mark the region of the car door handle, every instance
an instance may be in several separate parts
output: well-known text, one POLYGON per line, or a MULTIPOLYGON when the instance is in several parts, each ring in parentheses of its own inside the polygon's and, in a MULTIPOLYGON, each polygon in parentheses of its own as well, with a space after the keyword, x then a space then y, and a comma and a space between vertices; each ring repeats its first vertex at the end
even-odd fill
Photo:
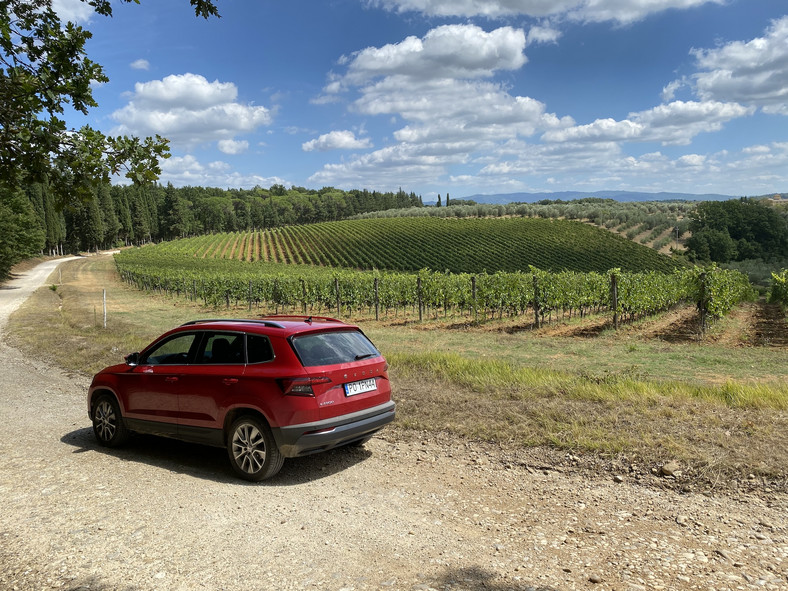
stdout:
POLYGON ((231 385, 238 383, 238 379, 234 378, 225 378, 224 380, 223 378, 223 383, 228 386, 231 385))
POLYGON ((165 377, 165 382, 169 383, 173 383, 178 381, 178 377, 175 376, 165 377))

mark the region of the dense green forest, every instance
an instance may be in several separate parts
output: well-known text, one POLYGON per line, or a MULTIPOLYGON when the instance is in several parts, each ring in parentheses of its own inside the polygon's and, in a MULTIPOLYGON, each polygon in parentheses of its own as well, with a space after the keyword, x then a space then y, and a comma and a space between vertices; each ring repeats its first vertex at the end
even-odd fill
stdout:
POLYGON ((421 197, 413 193, 358 190, 345 191, 328 187, 318 190, 274 185, 268 189, 257 187, 247 190, 190 187, 176 188, 171 185, 121 185, 99 184, 88 199, 58 209, 54 192, 43 184, 32 184, 22 191, 0 197, 0 277, 4 277, 12 265, 23 258, 43 253, 50 254, 89 251, 211 233, 271 228, 280 226, 338 220, 361 213, 392 208, 422 207, 421 197))
POLYGON ((691 212, 689 226, 692 236, 687 242, 687 248, 693 259, 702 262, 729 263, 733 261, 783 259, 788 258, 788 220, 784 210, 766 204, 765 200, 743 199, 718 202, 702 202, 691 212))

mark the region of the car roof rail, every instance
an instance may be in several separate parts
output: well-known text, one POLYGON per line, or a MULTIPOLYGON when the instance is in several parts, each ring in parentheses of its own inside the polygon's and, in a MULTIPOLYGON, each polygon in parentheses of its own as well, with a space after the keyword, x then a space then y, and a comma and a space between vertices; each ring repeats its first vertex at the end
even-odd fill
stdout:
POLYGON ((335 322, 344 324, 344 322, 335 318, 322 316, 302 315, 269 315, 264 318, 266 319, 289 320, 301 321, 310 324, 314 321, 327 322, 335 322))
POLYGON ((278 322, 261 319, 226 319, 201 319, 189 321, 182 324, 181 326, 188 326, 203 323, 221 322, 230 323, 244 323, 261 324, 269 327, 283 329, 286 327, 278 322))

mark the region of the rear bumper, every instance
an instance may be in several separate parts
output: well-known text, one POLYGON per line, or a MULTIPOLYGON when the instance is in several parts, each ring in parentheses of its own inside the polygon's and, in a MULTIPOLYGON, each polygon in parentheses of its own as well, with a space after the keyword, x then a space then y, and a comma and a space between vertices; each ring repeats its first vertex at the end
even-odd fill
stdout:
POLYGON ((367 438, 395 419, 395 404, 392 400, 381 405, 351 414, 315 422, 271 429, 280 451, 284 457, 293 457, 306 455, 323 451, 367 438))

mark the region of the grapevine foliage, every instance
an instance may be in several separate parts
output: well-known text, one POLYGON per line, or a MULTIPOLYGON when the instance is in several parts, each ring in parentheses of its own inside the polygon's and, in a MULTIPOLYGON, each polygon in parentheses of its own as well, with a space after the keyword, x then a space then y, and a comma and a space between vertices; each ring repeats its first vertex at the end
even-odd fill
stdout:
POLYGON ((773 303, 779 303, 784 308, 788 308, 788 269, 784 269, 778 273, 772 273, 772 280, 769 300, 773 303))
POLYGON ((590 311, 608 310, 630 318, 656 313, 685 302, 694 302, 712 317, 720 317, 752 292, 746 276, 738 272, 719 269, 685 269, 663 274, 655 271, 627 272, 615 269, 605 273, 564 271, 548 272, 532 266, 528 271, 467 273, 437 272, 425 268, 417 272, 365 271, 310 265, 295 265, 258 262, 250 263, 245 253, 262 251, 262 242, 255 241, 256 248, 249 248, 245 239, 226 237, 212 245, 206 237, 125 251, 116 256, 116 264, 123 279, 141 289, 161 291, 203 301, 207 305, 218 306, 245 303, 312 313, 337 312, 338 305, 342 312, 356 313, 378 308, 386 314, 408 308, 480 315, 516 315, 534 311, 543 316, 557 312, 582 315, 590 311), (239 256, 234 258, 211 258, 211 253, 227 253, 231 244, 239 245, 239 256), (616 277, 617 297, 612 300, 611 276, 616 277))

